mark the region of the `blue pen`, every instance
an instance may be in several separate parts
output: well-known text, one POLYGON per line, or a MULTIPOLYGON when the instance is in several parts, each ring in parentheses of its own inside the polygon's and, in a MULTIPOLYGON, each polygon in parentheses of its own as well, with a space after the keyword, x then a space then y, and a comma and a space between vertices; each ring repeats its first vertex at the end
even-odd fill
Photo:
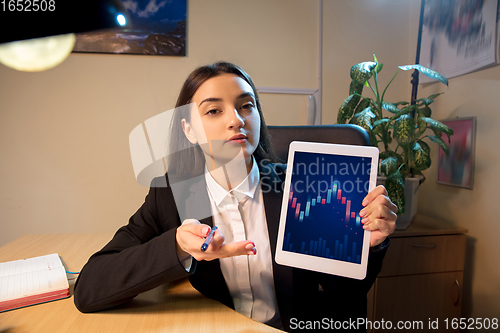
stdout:
POLYGON ((201 251, 206 251, 211 242, 212 242, 214 234, 217 229, 217 226, 214 226, 211 230, 209 234, 206 238, 204 243, 203 243, 201 247, 201 251))

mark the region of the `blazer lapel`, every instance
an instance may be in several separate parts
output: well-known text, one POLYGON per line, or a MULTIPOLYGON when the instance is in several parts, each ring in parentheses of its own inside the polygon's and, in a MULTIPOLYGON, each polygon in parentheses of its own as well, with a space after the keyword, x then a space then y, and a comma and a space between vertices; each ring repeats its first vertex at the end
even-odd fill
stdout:
MULTIPOLYGON (((181 221, 190 218, 197 219, 201 223, 213 227, 213 221, 210 202, 207 191, 206 183, 204 174, 195 178, 173 184, 172 186, 181 221)), ((221 271, 219 260, 205 261, 198 261, 193 258, 192 269, 196 273, 189 276, 189 279, 194 288, 207 297, 217 300, 230 308, 234 308, 233 302, 221 271)))
POLYGON ((170 182, 172 190, 181 221, 188 219, 196 219, 213 227, 211 207, 206 187, 205 175, 202 174, 186 180, 181 180, 176 182, 172 181, 170 182))

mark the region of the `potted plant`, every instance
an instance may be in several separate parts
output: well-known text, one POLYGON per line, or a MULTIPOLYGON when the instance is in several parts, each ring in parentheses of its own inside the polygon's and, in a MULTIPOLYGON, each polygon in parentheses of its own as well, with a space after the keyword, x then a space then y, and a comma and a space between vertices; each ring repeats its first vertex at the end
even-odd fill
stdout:
POLYGON ((394 76, 383 90, 379 89, 378 76, 383 67, 374 55, 374 62, 363 62, 353 66, 350 71, 351 81, 349 95, 342 104, 338 112, 337 123, 342 124, 348 123, 359 125, 367 130, 372 146, 380 147, 381 172, 386 176, 385 185, 390 198, 398 207, 398 216, 397 229, 406 228, 413 218, 416 212, 416 199, 407 197, 415 193, 421 183, 426 179, 421 172, 431 166, 430 146, 423 140, 428 139, 438 144, 447 155, 449 151, 448 143, 454 131, 437 120, 432 119, 432 112, 429 106, 441 93, 415 100, 414 104, 402 101, 393 104, 384 100, 386 91, 400 70, 417 70, 421 73, 448 85, 448 80, 440 74, 420 65, 399 66, 394 76), (373 93, 374 97, 367 97, 362 95, 365 85, 373 93), (415 207, 409 208, 407 202, 413 202, 415 207), (443 138, 443 132, 447 136, 448 145, 443 138), (405 179, 407 185, 405 190, 405 179), (410 189, 408 184, 412 184, 410 189))

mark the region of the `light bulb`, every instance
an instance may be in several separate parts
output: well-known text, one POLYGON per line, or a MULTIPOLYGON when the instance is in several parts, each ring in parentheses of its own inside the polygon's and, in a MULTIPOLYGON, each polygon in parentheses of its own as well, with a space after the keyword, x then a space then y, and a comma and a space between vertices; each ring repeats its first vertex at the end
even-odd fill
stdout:
POLYGON ((126 19, 124 15, 122 14, 118 14, 116 18, 118 23, 119 23, 120 26, 125 26, 126 24, 126 19))
POLYGON ((76 39, 75 34, 67 34, 47 37, 24 40, 0 44, 0 62, 7 66, 20 71, 24 71, 33 72, 46 70, 56 66, 64 61, 69 55, 73 49, 76 39))

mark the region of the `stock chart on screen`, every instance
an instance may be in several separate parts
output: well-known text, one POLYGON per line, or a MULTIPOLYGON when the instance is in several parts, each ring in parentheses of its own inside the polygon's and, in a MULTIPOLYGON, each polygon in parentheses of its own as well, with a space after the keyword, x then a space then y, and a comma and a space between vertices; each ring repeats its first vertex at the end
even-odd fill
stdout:
POLYGON ((359 213, 362 208, 362 201, 368 192, 371 166, 371 158, 353 156, 316 154, 308 152, 295 152, 285 229, 283 247, 283 251, 299 253, 360 264, 364 234, 359 213))

